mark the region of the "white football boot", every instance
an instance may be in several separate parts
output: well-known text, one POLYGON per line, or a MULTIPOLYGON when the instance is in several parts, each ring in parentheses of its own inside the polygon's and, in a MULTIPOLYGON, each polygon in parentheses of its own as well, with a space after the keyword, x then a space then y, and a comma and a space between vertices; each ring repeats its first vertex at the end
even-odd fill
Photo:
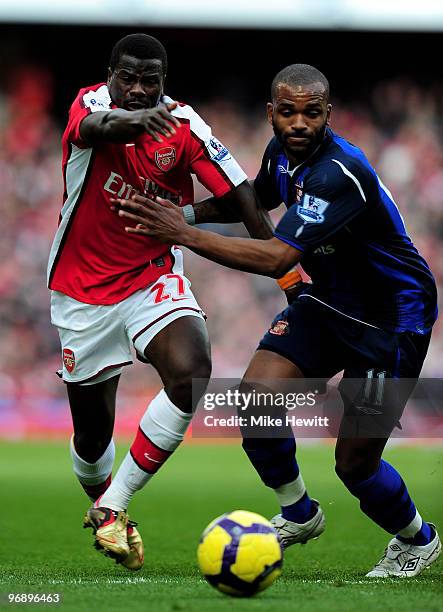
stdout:
POLYGON ((283 549, 297 543, 304 544, 311 539, 316 538, 322 534, 325 528, 325 516, 317 500, 312 499, 313 504, 317 507, 317 511, 313 517, 305 523, 301 524, 285 519, 279 514, 273 517, 270 522, 278 533, 283 549))
POLYGON ((421 546, 405 543, 395 537, 390 541, 381 559, 375 566, 366 576, 372 578, 403 577, 413 577, 419 574, 433 563, 437 559, 441 552, 441 542, 434 525, 430 523, 428 524, 435 530, 435 536, 428 545, 421 546))

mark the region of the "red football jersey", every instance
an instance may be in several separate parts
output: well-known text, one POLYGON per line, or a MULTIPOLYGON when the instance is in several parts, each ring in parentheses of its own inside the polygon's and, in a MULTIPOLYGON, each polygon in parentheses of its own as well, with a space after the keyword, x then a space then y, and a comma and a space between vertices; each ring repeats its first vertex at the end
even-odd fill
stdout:
MULTIPOLYGON (((116 109, 110 98, 106 84, 101 84, 81 89, 70 110, 68 125, 62 139, 63 155, 64 203, 61 211, 58 229, 52 245, 48 266, 48 286, 85 303, 106 305, 116 303, 148 285, 172 269, 173 261, 170 247, 152 238, 127 234, 124 229, 129 223, 110 210, 110 198, 115 196, 128 198, 136 192, 167 198, 182 206, 194 202, 192 174, 218 198, 248 178, 226 148, 212 134, 210 128, 189 105, 181 104, 172 113, 182 124, 175 134, 159 143, 145 134, 126 144, 103 143, 90 148, 80 137, 80 123, 90 112, 116 109)), ((172 102, 167 96, 163 96, 160 105, 172 102)))

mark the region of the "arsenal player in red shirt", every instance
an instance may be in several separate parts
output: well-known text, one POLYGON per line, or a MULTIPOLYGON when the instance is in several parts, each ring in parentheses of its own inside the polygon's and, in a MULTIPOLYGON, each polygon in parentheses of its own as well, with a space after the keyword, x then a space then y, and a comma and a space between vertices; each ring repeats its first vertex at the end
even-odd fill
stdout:
POLYGON ((209 340, 203 314, 190 289, 190 283, 183 274, 181 251, 151 238, 126 233, 126 222, 112 211, 110 198, 127 198, 136 193, 166 198, 183 207, 184 218, 189 222, 243 220, 251 235, 260 239, 273 236, 244 173, 225 146, 213 136, 210 128, 188 105, 175 102, 163 93, 167 64, 166 51, 159 41, 141 33, 122 38, 112 50, 107 82, 81 89, 71 108, 63 140, 64 201, 48 264, 48 282, 51 293, 51 320, 58 329, 63 350, 63 369, 60 374, 66 383, 74 428, 71 449, 75 473, 94 505, 86 514, 84 524, 94 530, 96 547, 130 569, 139 569, 143 563, 143 544, 139 533, 125 512, 131 496, 149 480, 181 442, 193 415, 192 378, 208 379, 211 372, 209 340), (158 372, 165 386, 151 402, 141 421, 136 438, 112 482, 111 475, 115 452, 112 438, 117 386, 123 365, 132 363, 131 344, 140 360, 150 363, 158 372), (191 173, 215 195, 209 206, 192 207, 194 196, 191 173))

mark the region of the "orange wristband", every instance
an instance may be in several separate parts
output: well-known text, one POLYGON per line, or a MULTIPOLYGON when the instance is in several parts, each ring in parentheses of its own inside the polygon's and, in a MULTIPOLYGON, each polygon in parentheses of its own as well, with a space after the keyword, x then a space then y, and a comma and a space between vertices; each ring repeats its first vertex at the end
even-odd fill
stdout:
POLYGON ((281 289, 284 291, 297 284, 303 280, 298 270, 294 269, 286 273, 284 276, 276 280, 281 289))

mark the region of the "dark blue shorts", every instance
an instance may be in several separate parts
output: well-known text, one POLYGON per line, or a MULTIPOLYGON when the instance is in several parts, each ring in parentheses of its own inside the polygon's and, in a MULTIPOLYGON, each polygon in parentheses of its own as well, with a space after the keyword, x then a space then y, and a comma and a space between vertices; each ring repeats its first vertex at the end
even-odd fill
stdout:
POLYGON ((329 379, 339 372, 344 371, 344 376, 351 378, 365 378, 370 371, 384 371, 387 378, 418 378, 429 346, 431 333, 424 335, 411 332, 396 333, 369 326, 349 318, 309 298, 297 300, 276 316, 269 330, 261 340, 258 348, 268 350, 280 354, 297 365, 306 378, 322 378, 329 379))
MULTIPOLYGON (((414 389, 416 380, 419 376, 429 345, 431 333, 423 335, 412 332, 395 333, 372 327, 344 316, 309 298, 297 300, 277 316, 259 344, 259 349, 271 351, 281 355, 297 365, 306 378, 316 380, 316 387, 321 388, 320 379, 329 379, 344 370, 343 378, 338 387, 344 407, 344 415, 349 418, 342 420, 339 436, 388 437, 392 430, 398 424, 407 401, 414 389)), ((335 404, 330 410, 337 412, 335 404)))

